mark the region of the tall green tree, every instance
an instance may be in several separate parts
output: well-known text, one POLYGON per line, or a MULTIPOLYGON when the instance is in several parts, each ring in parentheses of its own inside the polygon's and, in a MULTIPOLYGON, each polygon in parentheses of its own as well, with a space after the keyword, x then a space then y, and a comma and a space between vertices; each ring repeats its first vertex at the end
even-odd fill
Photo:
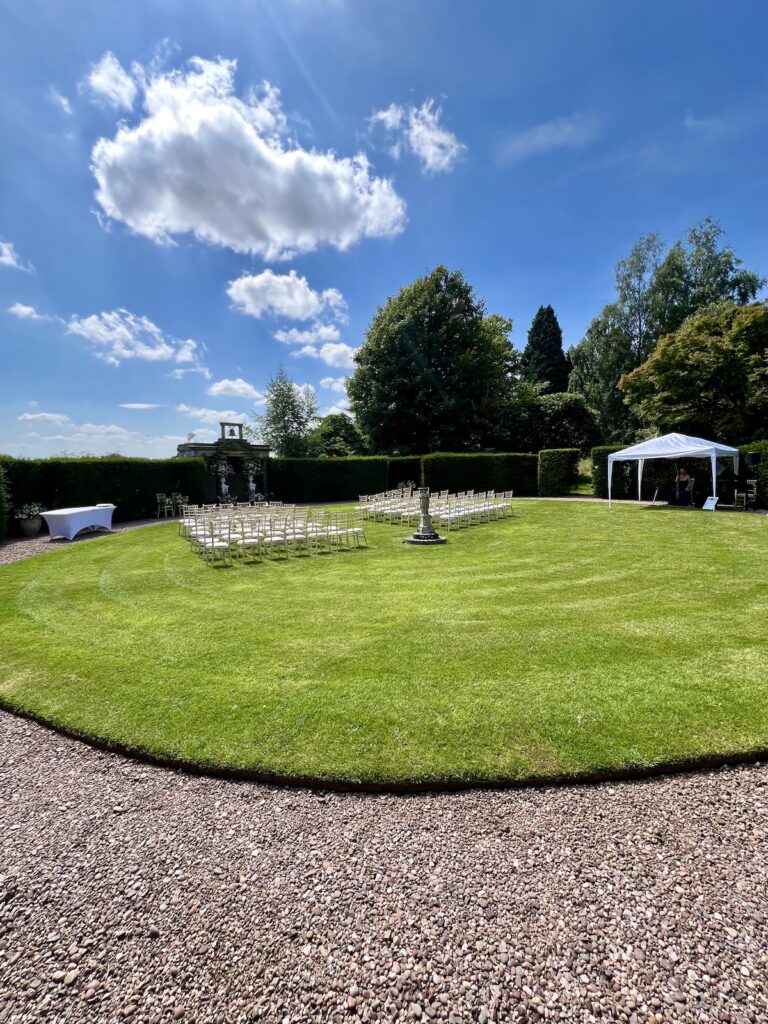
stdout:
POLYGON ((272 448, 277 456, 299 457, 307 455, 309 450, 309 438, 319 416, 319 407, 312 390, 309 386, 299 387, 289 377, 281 365, 269 382, 265 391, 265 413, 255 416, 258 436, 272 448))
POLYGON ((544 385, 545 392, 560 393, 567 391, 570 366, 563 350, 562 331, 552 306, 540 306, 532 321, 523 355, 524 374, 527 379, 544 385))
POLYGON ((597 414, 605 439, 611 441, 630 441, 639 423, 619 390, 619 379, 645 362, 654 351, 660 337, 679 329, 689 316, 713 303, 729 301, 742 306, 752 301, 764 282, 755 272, 745 269, 731 247, 722 244, 723 229, 714 221, 708 218, 687 231, 686 242, 675 242, 666 253, 659 237, 654 234, 642 236, 616 267, 616 298, 593 320, 581 342, 568 352, 573 365, 569 388, 582 394, 597 414))
POLYGON ((600 442, 601 436, 595 413, 587 404, 580 394, 566 393, 546 393, 539 398, 536 416, 539 431, 535 449, 578 448, 585 452, 600 442))
POLYGON ((764 434, 768 408, 768 303, 740 306, 729 299, 709 306, 686 319, 678 330, 663 337, 647 361, 622 378, 620 386, 643 425, 664 432, 679 431, 731 443, 751 440, 758 434, 764 434))
POLYGON ((322 417, 309 436, 309 450, 311 455, 318 456, 339 457, 370 454, 370 444, 351 417, 345 413, 331 413, 322 417))
POLYGON ((367 331, 365 342, 355 355, 356 368, 346 385, 352 411, 364 433, 370 436, 376 451, 398 451, 405 454, 442 450, 465 451, 499 444, 503 435, 514 362, 514 351, 508 339, 512 321, 496 316, 486 316, 484 305, 460 272, 440 266, 402 289, 378 309, 367 331))
POLYGON ((606 442, 620 442, 628 439, 635 424, 617 384, 622 376, 635 367, 631 339, 624 328, 619 310, 613 304, 607 306, 590 324, 582 341, 570 350, 572 369, 569 385, 570 390, 583 396, 587 405, 594 410, 601 436, 606 442))
POLYGON ((663 253, 663 244, 658 235, 652 233, 640 237, 633 245, 628 255, 617 263, 615 274, 616 300, 614 304, 619 325, 628 337, 634 365, 638 365, 646 359, 654 347, 658 336, 654 304, 654 283, 663 253))
POLYGON ((618 262, 615 273, 616 300, 606 306, 590 324, 583 339, 568 352, 572 367, 568 390, 580 393, 595 412, 603 438, 607 441, 622 441, 630 439, 637 425, 617 385, 621 376, 640 364, 649 355, 656 343, 656 308, 653 284, 661 262, 663 246, 657 234, 649 234, 640 237, 634 244, 627 256, 618 262))
POLYGON ((722 245, 723 228, 709 217, 687 231, 686 244, 677 241, 671 248, 655 273, 651 290, 655 331, 658 337, 676 331, 689 316, 711 304, 726 300, 742 305, 750 303, 755 297, 765 281, 753 271, 747 270, 730 246, 722 245))

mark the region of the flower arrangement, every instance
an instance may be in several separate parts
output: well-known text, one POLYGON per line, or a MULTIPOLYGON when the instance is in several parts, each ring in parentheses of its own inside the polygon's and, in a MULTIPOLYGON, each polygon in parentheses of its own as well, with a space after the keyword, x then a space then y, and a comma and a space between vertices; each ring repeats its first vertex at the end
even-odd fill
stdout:
POLYGON ((21 505, 13 511, 14 517, 18 520, 24 520, 33 519, 39 516, 44 510, 44 506, 38 503, 32 502, 21 505))
POLYGON ((226 477, 232 475, 234 471, 233 467, 228 463, 226 459, 220 459, 212 464, 212 472, 219 476, 222 481, 226 479, 226 477))

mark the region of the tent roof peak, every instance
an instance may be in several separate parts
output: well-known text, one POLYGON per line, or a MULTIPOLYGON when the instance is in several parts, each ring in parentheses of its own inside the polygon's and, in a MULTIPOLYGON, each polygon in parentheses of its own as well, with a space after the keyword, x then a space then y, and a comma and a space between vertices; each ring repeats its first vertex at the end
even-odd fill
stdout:
POLYGON ((702 438, 682 434, 677 432, 672 432, 625 448, 608 456, 610 462, 627 459, 682 458, 680 457, 738 456, 738 448, 702 438))

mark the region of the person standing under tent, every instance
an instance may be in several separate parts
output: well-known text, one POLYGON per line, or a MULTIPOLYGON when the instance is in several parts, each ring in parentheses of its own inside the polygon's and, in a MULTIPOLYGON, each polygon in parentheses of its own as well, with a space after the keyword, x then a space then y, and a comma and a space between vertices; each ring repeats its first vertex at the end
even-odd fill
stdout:
POLYGON ((681 466, 678 472, 669 503, 679 506, 690 506, 692 502, 692 495, 693 479, 689 474, 685 467, 681 466))

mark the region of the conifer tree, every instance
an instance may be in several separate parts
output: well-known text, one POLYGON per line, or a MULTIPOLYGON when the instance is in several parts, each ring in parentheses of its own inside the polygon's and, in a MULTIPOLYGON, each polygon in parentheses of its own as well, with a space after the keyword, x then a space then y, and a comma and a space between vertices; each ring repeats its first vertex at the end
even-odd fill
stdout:
POLYGON ((529 330, 527 343, 523 355, 523 365, 526 378, 533 383, 546 384, 545 392, 558 393, 567 391, 570 367, 563 350, 561 329, 552 306, 548 305, 538 309, 529 330))

